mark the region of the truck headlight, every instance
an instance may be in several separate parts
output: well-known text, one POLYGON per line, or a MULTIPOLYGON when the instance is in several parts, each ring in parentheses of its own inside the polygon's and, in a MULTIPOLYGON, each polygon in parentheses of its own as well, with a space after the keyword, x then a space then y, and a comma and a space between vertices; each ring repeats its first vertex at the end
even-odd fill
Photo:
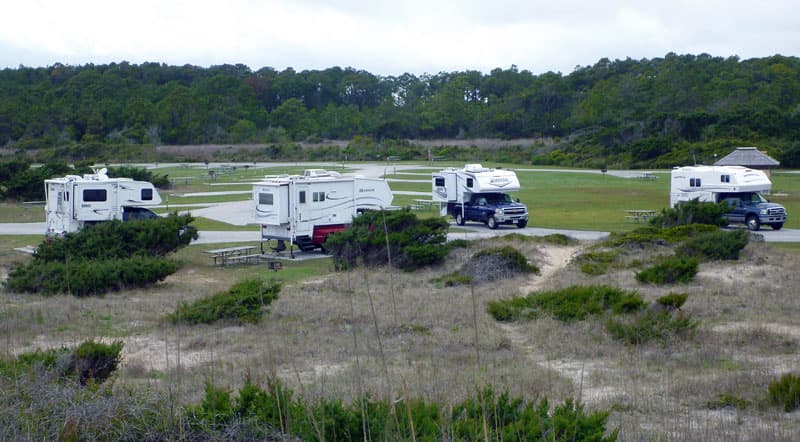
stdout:
POLYGON ((503 215, 503 209, 495 209, 495 214, 498 215, 503 215))
POLYGON ((761 215, 766 215, 768 212, 768 210, 766 209, 761 209, 760 212, 761 215))

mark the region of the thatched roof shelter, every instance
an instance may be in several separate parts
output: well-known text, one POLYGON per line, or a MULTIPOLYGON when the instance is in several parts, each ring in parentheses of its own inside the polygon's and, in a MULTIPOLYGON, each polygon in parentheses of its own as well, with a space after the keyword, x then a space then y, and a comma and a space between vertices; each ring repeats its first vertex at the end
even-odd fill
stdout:
POLYGON ((779 166, 780 162, 760 151, 755 147, 739 147, 732 152, 714 163, 714 165, 723 166, 743 166, 755 169, 768 169, 779 166))

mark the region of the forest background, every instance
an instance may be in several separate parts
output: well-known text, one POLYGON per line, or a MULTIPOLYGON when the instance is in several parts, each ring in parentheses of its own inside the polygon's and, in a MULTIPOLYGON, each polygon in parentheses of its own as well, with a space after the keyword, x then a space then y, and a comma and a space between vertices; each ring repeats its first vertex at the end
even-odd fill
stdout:
POLYGON ((474 70, 420 75, 378 76, 362 70, 336 67, 298 72, 291 68, 278 71, 268 66, 254 71, 245 65, 173 66, 158 63, 28 67, 0 70, 0 153, 41 162, 53 157, 68 160, 208 161, 293 160, 381 160, 460 159, 593 168, 660 168, 714 161, 739 146, 757 146, 789 167, 800 167, 800 58, 783 56, 747 59, 669 53, 664 58, 614 60, 602 59, 592 66, 578 67, 568 74, 549 72, 537 75, 513 66, 485 74, 474 70), (201 157, 209 152, 162 149, 179 145, 220 145, 213 158, 201 157))

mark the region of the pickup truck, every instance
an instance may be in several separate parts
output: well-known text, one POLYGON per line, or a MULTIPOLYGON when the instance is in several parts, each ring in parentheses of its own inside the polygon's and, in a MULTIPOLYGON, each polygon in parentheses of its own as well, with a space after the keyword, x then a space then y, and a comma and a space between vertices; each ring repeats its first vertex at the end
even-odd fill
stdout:
POLYGON ((448 213, 452 215, 458 225, 464 225, 466 221, 473 221, 485 223, 491 229, 495 229, 501 224, 515 224, 520 228, 526 227, 528 219, 527 207, 518 200, 514 201, 507 193, 471 193, 468 201, 464 202, 463 206, 459 203, 448 203, 448 213))
POLYGON ((717 199, 721 202, 725 202, 732 210, 724 215, 727 221, 731 223, 745 224, 749 230, 758 231, 762 225, 769 225, 772 229, 777 230, 781 229, 786 221, 787 215, 785 208, 779 204, 768 202, 762 195, 757 192, 741 192, 737 193, 720 193, 717 199))

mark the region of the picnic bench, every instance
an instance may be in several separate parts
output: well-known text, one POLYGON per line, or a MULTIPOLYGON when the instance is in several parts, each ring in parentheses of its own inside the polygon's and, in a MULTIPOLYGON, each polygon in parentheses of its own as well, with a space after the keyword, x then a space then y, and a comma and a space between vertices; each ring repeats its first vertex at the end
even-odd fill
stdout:
POLYGON ((258 263, 262 259, 260 254, 255 253, 257 246, 238 246, 234 247, 209 250, 204 252, 210 254, 214 265, 224 265, 243 263, 258 263))
POLYGON ((431 210, 436 207, 438 202, 432 200, 418 199, 414 199, 411 206, 412 210, 431 210))
POLYGON ((631 210, 625 210, 626 213, 625 218, 627 222, 645 223, 657 214, 655 210, 649 210, 633 209, 631 210))

